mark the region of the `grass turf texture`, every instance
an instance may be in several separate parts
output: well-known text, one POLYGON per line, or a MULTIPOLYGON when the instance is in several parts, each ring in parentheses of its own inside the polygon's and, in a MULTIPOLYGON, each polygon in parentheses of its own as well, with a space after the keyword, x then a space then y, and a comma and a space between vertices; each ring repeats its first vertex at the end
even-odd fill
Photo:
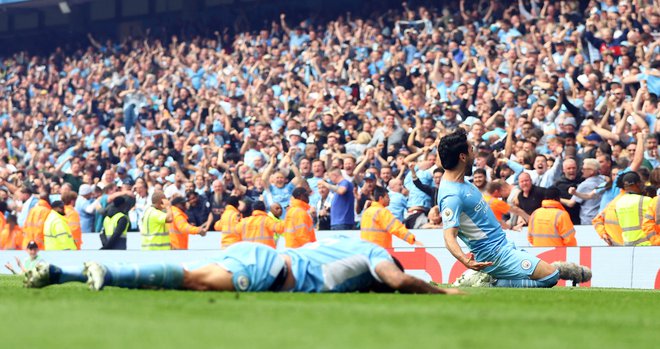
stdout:
POLYGON ((91 292, 82 284, 57 285, 42 289, 23 289, 21 277, 0 276, 0 334, 3 348, 204 348, 397 348, 401 349, 428 348, 646 348, 657 347, 660 337, 657 325, 660 318, 660 293, 655 291, 563 288, 551 289, 467 289, 468 296, 451 297, 428 295, 374 294, 314 294, 270 293, 250 294, 128 290, 108 288, 101 292, 91 292))

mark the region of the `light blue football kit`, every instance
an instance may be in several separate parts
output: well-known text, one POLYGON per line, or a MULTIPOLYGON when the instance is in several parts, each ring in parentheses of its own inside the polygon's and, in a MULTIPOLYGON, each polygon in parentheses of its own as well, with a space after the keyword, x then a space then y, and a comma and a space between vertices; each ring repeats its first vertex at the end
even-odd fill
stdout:
POLYGON ((531 280, 530 277, 541 259, 516 249, 514 244, 506 239, 506 235, 479 190, 471 183, 461 183, 442 180, 438 190, 438 201, 443 221, 444 229, 458 227, 459 231, 458 237, 469 247, 478 262, 493 262, 493 265, 482 270, 498 280, 494 286, 509 287, 551 287, 557 282, 558 272, 539 280, 531 280))
MULTIPOLYGON (((374 270, 380 262, 393 262, 392 258, 386 250, 379 246, 359 239, 338 237, 321 240, 299 248, 279 251, 262 244, 246 242, 237 243, 219 253, 218 257, 183 264, 163 263, 152 264, 120 263, 103 265, 106 271, 104 282, 104 286, 114 286, 126 288, 153 288, 182 289, 184 270, 192 271, 208 265, 215 264, 232 273, 232 282, 236 291, 256 292, 263 291, 278 291, 281 284, 276 283, 277 278, 282 282, 286 272, 290 272, 295 277, 296 283, 293 292, 343 292, 366 291, 376 282, 382 282, 374 270), (290 256, 292 262, 291 271, 286 271, 284 259, 280 253, 290 256)), ((59 267, 50 265, 50 283, 56 284, 74 281, 86 282, 82 267, 59 267)))
POLYGON ((276 250, 263 244, 246 242, 239 242, 230 246, 221 252, 219 256, 207 260, 190 263, 184 263, 184 268, 191 271, 196 269, 213 263, 232 273, 232 280, 235 290, 251 292, 267 291, 271 286, 284 266, 284 259, 280 256, 276 250))
POLYGON ((392 257, 385 249, 375 244, 358 239, 338 236, 334 238, 322 239, 316 242, 307 244, 297 249, 287 249, 283 253, 291 257, 292 263, 291 271, 296 281, 296 285, 292 292, 345 292, 366 291, 376 282, 382 282, 375 271, 376 266, 382 262, 393 262, 392 257))
MULTIPOLYGON (((174 289, 183 289, 183 282, 184 270, 192 271, 208 265, 216 264, 232 273, 232 282, 235 290, 251 292, 268 291, 284 268, 284 260, 275 249, 262 244, 245 242, 239 242, 218 253, 217 257, 182 264, 172 263, 152 263, 148 264, 130 263, 116 263, 102 264, 106 271, 103 286, 113 286, 125 288, 174 289)), ((82 266, 76 266, 58 267, 50 264, 49 271, 51 284, 58 284, 75 281, 84 283, 87 279, 82 266)))

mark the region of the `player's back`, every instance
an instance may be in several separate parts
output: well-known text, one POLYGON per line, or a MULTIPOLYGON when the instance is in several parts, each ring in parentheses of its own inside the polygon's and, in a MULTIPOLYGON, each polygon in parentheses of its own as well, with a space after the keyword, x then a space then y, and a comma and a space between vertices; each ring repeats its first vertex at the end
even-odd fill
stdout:
POLYGON ((267 291, 277 276, 283 266, 284 262, 276 250, 263 244, 247 242, 240 242, 231 245, 221 253, 219 257, 213 258, 212 262, 216 263, 222 267, 233 273, 232 277, 234 285, 237 291, 267 291))
POLYGON ((444 180, 440 183, 438 191, 438 202, 445 228, 459 227, 459 238, 475 253, 477 260, 484 260, 502 246, 506 244, 506 236, 499 223, 489 206, 485 201, 480 191, 471 183, 461 183, 444 180))
POLYGON ((376 265, 384 261, 392 261, 392 258, 386 250, 381 247, 371 243, 356 238, 338 237, 323 239, 296 249, 288 249, 283 252, 292 258, 292 271, 296 281, 295 292, 347 292, 368 290, 375 281, 380 281, 375 272, 376 265))

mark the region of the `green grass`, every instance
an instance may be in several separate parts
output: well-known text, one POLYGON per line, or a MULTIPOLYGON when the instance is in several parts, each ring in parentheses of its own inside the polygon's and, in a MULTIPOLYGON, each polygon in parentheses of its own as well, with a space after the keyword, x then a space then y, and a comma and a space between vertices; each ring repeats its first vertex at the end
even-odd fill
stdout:
POLYGON ((0 281, 0 336, 3 348, 95 348, 311 348, 392 348, 405 349, 428 348, 657 348, 660 337, 657 324, 660 319, 660 293, 653 291, 560 288, 531 290, 505 289, 468 289, 469 295, 457 297, 389 294, 247 294, 127 290, 112 288, 97 293, 88 291, 82 283, 54 286, 39 290, 22 289, 20 277, 1 276, 0 281))

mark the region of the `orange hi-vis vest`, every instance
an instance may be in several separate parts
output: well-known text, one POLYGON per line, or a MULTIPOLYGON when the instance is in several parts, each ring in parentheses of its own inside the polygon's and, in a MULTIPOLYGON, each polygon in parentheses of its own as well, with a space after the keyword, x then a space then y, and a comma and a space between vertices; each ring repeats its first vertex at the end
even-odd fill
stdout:
POLYGON ((374 243, 384 248, 392 248, 392 234, 412 245, 415 241, 415 237, 388 209, 378 202, 373 202, 364 212, 361 219, 361 239, 367 241, 374 243))
POLYGON ((497 198, 491 196, 486 194, 483 197, 493 212, 497 220, 500 222, 503 220, 503 216, 510 212, 510 207, 504 200, 497 198))
POLYGON ((295 248, 303 246, 307 243, 316 241, 314 226, 312 218, 308 211, 310 208, 309 204, 297 199, 292 198, 284 221, 284 230, 285 246, 289 248, 295 248))
POLYGON ((658 203, 659 197, 657 196, 652 199, 646 212, 643 219, 642 228, 645 234, 648 238, 652 246, 660 246, 660 206, 658 203))
POLYGON ((220 220, 215 223, 214 228, 216 231, 220 231, 222 233, 221 244, 221 248, 225 248, 237 242, 241 241, 240 233, 235 232, 236 225, 240 222, 241 218, 241 214, 239 210, 235 207, 231 205, 226 205, 225 209, 221 216, 220 220))
POLYGON ((171 249, 186 250, 188 249, 189 234, 199 234, 203 229, 188 223, 188 217, 186 213, 176 206, 172 206, 173 222, 167 224, 170 238, 171 249))
POLYGON ((284 231, 284 226, 283 222, 277 221, 271 217, 266 212, 259 210, 254 210, 252 216, 242 219, 235 227, 234 232, 240 234, 241 241, 247 241, 261 243, 274 248, 276 247, 275 239, 274 238, 275 234, 282 234, 284 231))
POLYGON ((25 249, 30 241, 35 241, 40 249, 44 250, 44 223, 51 210, 50 204, 46 201, 41 199, 38 202, 29 212, 23 228, 24 236, 23 245, 23 249, 25 249))
POLYGON ((23 233, 20 227, 16 224, 11 230, 9 224, 5 224, 0 233, 0 250, 21 250, 23 241, 23 233))
POLYGON ((575 238, 575 230, 572 222, 570 216, 561 203, 555 200, 543 200, 541 209, 540 207, 532 213, 528 226, 528 240, 532 246, 577 246, 577 242, 575 238))
POLYGON ((623 246, 624 244, 622 234, 622 230, 619 223, 615 208, 616 208, 616 203, 625 193, 623 191, 618 195, 606 206, 604 210, 597 215, 592 221, 592 223, 596 231, 601 238, 603 237, 604 233, 607 233, 610 237, 614 246, 623 246))
MULTIPOLYGON (((4 230, 5 225, 7 224, 6 219, 4 215, 4 212, 0 212, 0 231, 4 230)), ((22 244, 22 241, 21 242, 22 244)))
POLYGON ((65 205, 64 209, 65 211, 65 219, 68 225, 71 230, 74 241, 77 248, 79 250, 81 249, 82 239, 82 233, 80 223, 80 217, 78 213, 72 205, 65 205))

